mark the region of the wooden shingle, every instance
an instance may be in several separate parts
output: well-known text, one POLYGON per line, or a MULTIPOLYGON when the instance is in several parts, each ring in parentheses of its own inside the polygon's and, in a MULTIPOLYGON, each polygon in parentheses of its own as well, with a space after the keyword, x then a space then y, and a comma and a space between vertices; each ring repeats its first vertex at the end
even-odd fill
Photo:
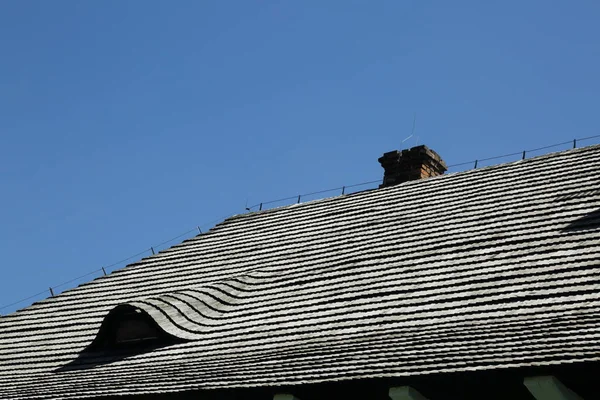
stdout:
POLYGON ((600 146, 592 146, 496 166, 409 182, 390 187, 232 217, 205 233, 125 268, 0 319, 0 391, 3 399, 83 398, 100 396, 173 392, 196 389, 268 386, 570 363, 600 360, 600 146), (142 310, 164 331, 181 342, 167 346, 135 351, 125 357, 116 351, 87 352, 108 313, 121 304, 142 310))

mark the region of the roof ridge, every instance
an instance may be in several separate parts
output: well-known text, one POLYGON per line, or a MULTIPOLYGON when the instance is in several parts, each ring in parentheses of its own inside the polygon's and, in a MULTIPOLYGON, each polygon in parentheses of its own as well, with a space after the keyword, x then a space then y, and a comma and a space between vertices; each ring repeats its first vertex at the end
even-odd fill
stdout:
POLYGON ((453 177, 471 173, 477 173, 481 171, 487 171, 521 163, 526 163, 537 162, 544 159, 554 157, 558 155, 565 155, 569 153, 577 153, 600 149, 600 144, 593 144, 593 145, 557 151, 536 156, 482 167, 448 173, 423 179, 413 180, 400 183, 395 185, 379 188, 372 188, 350 193, 314 199, 303 202, 279 206, 267 209, 232 215, 214 226, 211 230, 221 226, 235 219, 267 214, 294 207, 304 206, 309 204, 313 205, 317 203, 357 195, 361 195, 370 192, 377 191, 396 190, 400 187, 405 187, 411 185, 416 185, 436 180, 445 179, 451 176, 453 177))

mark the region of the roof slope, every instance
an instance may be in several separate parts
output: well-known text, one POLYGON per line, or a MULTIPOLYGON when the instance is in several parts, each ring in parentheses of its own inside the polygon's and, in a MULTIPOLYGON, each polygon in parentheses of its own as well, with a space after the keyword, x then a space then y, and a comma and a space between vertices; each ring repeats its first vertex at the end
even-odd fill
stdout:
POLYGON ((72 398, 210 388, 291 384, 371 377, 379 377, 600 360, 600 145, 406 184, 230 218, 211 231, 161 253, 11 315, 0 318, 0 392, 3 398, 72 398), (95 367, 66 368, 94 339, 105 315, 118 304, 130 304, 144 309, 166 332, 188 341, 124 358, 107 356, 85 360, 95 367))

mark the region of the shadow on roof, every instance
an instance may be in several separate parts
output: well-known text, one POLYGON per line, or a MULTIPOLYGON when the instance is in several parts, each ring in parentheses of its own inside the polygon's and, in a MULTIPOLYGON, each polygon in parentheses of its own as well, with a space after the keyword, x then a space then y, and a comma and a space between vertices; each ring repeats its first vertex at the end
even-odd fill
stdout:
POLYGON ((113 351, 84 351, 74 360, 65 365, 54 370, 54 373, 71 371, 86 370, 100 367, 131 358, 141 354, 146 354, 158 349, 164 349, 178 343, 172 343, 169 345, 163 345, 147 346, 141 349, 121 349, 113 351))
POLYGON ((569 232, 585 230, 597 228, 600 226, 600 209, 598 209, 582 216, 574 220, 561 230, 569 232))

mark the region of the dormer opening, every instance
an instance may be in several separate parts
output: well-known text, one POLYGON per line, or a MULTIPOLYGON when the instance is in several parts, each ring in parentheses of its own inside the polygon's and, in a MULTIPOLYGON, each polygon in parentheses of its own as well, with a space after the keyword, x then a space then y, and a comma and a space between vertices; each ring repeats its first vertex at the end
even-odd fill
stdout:
POLYGON ((145 315, 140 309, 135 309, 122 315, 115 325, 114 338, 114 344, 118 345, 139 344, 143 342, 154 341, 159 338, 160 334, 156 326, 153 326, 145 315))
POLYGON ((96 337, 87 350, 94 351, 124 350, 163 346, 180 341, 180 340, 165 332, 147 313, 140 309, 129 305, 120 305, 113 309, 105 318, 96 337))

